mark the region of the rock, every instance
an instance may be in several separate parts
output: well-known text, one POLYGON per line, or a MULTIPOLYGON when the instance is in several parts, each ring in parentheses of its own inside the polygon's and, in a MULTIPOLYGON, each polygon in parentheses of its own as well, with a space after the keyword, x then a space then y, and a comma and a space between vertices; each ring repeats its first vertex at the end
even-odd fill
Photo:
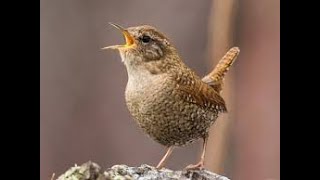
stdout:
POLYGON ((60 176, 57 180, 231 180, 226 177, 222 176, 206 170, 192 170, 174 171, 169 169, 163 168, 161 170, 157 170, 155 167, 144 164, 139 167, 130 167, 126 165, 115 165, 108 169, 103 171, 99 165, 93 162, 89 161, 89 162, 85 163, 80 166, 71 167, 70 169, 60 176))

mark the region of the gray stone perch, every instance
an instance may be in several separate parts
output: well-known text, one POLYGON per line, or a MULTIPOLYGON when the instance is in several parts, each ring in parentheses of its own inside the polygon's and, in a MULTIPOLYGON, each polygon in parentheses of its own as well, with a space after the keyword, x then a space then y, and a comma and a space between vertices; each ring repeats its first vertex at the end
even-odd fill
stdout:
POLYGON ((100 168, 100 166, 95 163, 89 161, 89 162, 83 164, 79 166, 72 167, 59 177, 57 180, 231 180, 226 177, 213 173, 209 171, 205 170, 174 171, 169 169, 163 168, 160 170, 158 170, 154 167, 144 164, 139 167, 129 167, 125 165, 116 165, 104 171, 100 168))

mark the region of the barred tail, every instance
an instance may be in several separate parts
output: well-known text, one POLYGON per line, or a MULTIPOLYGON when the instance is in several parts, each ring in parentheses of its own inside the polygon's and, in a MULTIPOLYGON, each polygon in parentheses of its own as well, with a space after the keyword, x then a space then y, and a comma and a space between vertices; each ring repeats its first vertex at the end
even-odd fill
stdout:
POLYGON ((236 59, 239 53, 240 53, 240 49, 237 47, 233 47, 228 51, 218 63, 211 73, 210 73, 203 78, 202 81, 208 84, 212 87, 218 92, 220 92, 222 88, 223 82, 225 75, 228 71, 230 67, 236 59))

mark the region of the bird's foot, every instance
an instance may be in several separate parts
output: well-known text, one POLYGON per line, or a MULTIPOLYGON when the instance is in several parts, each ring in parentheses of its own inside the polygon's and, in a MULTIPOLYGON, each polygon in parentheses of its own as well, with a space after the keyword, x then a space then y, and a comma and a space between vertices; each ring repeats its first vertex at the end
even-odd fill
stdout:
POLYGON ((202 162, 200 162, 196 164, 195 165, 191 164, 186 167, 185 170, 203 170, 204 168, 204 163, 202 162))
POLYGON ((156 166, 157 171, 158 170, 159 170, 163 168, 163 165, 159 164, 156 166))

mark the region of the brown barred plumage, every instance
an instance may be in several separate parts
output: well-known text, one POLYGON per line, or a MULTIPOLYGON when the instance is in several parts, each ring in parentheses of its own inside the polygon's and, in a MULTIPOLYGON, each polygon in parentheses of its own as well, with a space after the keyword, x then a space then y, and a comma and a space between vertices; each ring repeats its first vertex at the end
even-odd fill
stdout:
MULTIPOLYGON (((202 79, 194 73, 194 71, 187 67, 180 58, 177 51, 167 38, 161 33, 153 27, 144 25, 125 29, 119 26, 112 24, 122 31, 126 40, 126 44, 108 47, 106 48, 118 49, 128 72, 128 80, 125 95, 127 106, 134 119, 142 130, 150 137, 159 143, 169 148, 167 153, 158 165, 158 169, 162 167, 166 159, 172 151, 172 146, 183 146, 198 139, 204 139, 204 148, 210 126, 214 123, 220 113, 226 112, 227 110, 224 100, 220 95, 221 88, 224 76, 239 53, 239 49, 235 47, 231 49, 221 60, 212 72, 202 79)), ((197 164, 188 168, 203 168, 203 159, 197 164)), ((205 148, 203 154, 204 157, 205 148)))

